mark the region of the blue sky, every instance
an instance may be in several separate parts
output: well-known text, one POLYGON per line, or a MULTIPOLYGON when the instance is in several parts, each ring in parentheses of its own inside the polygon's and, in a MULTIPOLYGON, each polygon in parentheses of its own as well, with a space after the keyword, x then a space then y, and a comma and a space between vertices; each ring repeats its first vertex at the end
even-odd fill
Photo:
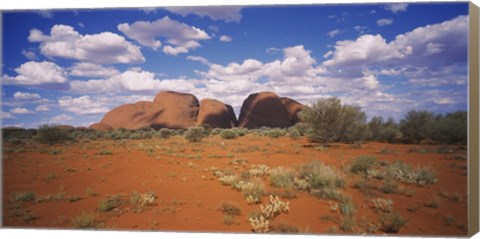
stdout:
POLYGON ((371 117, 376 115, 401 119, 409 109, 426 110, 442 113, 467 109, 468 3, 408 3, 381 4, 238 7, 195 7, 151 8, 63 11, 3 11, 2 126, 36 127, 41 124, 50 123, 87 126, 100 120, 108 110, 125 103, 133 103, 140 100, 152 100, 157 91, 168 90, 191 93, 200 98, 215 98, 233 106, 237 113, 244 99, 253 92, 271 91, 307 104, 324 97, 337 96, 345 103, 359 106, 371 117))

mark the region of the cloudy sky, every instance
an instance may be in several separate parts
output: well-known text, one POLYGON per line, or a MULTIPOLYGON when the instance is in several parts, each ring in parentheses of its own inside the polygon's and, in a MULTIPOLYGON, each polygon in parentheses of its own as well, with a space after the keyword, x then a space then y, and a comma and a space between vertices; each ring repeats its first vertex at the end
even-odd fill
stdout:
POLYGON ((50 123, 87 126, 100 120, 108 110, 125 103, 133 103, 140 100, 151 100, 157 92, 167 90, 191 93, 200 98, 215 98, 233 106, 237 113, 244 99, 251 93, 262 91, 272 91, 306 104, 325 97, 337 96, 345 103, 359 106, 371 117, 377 115, 399 119, 410 109, 422 109, 442 113, 467 109, 468 3, 407 4, 403 3, 384 4, 241 7, 184 7, 62 11, 3 11, 2 120, 3 126, 36 127, 41 124, 50 123))

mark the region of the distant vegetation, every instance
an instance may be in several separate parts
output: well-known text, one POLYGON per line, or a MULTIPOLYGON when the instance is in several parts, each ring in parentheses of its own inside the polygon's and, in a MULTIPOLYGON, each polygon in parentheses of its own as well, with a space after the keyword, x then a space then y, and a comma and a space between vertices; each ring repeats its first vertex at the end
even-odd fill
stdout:
POLYGON ((467 141, 467 112, 461 111, 444 114, 437 114, 426 111, 411 110, 398 123, 392 118, 385 119, 380 116, 374 116, 368 123, 366 115, 359 107, 342 104, 340 99, 333 97, 319 100, 310 106, 306 106, 298 115, 301 121, 290 128, 278 128, 262 127, 257 129, 235 128, 228 129, 212 128, 207 124, 191 127, 187 129, 162 129, 158 130, 148 127, 133 130, 121 128, 105 132, 84 128, 78 129, 55 125, 43 125, 36 129, 8 128, 3 129, 3 141, 17 146, 28 140, 34 140, 46 144, 54 144, 77 140, 95 140, 99 139, 122 140, 149 139, 153 138, 166 139, 176 136, 180 136, 191 142, 199 142, 206 137, 218 136, 224 139, 234 139, 249 134, 258 136, 275 138, 287 136, 296 139, 303 136, 314 142, 320 143, 324 147, 333 142, 353 143, 360 144, 366 141, 376 141, 394 143, 435 144, 454 144, 465 145, 467 141))
POLYGON ((398 124, 393 118, 389 118, 385 121, 382 117, 374 117, 367 123, 365 114, 360 107, 356 107, 348 105, 342 105, 340 99, 334 97, 323 99, 316 102, 299 113, 299 117, 302 122, 294 126, 303 135, 307 136, 311 141, 321 143, 325 146, 332 142, 343 142, 347 143, 360 142, 367 140, 379 141, 393 143, 428 143, 451 144, 467 144, 467 112, 461 111, 445 114, 447 115, 437 114, 426 111, 409 111, 404 118, 398 124))

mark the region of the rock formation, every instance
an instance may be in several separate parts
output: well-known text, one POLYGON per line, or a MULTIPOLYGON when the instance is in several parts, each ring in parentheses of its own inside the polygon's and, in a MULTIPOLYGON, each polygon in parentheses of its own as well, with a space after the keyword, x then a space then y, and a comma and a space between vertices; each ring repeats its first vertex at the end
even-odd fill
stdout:
POLYGON ((272 127, 288 127, 294 124, 290 117, 289 113, 287 109, 280 98, 275 93, 271 92, 261 92, 259 93, 251 94, 243 103, 240 114, 239 121, 239 126, 247 128, 258 128, 263 126, 272 127))
POLYGON ((281 97, 280 99, 283 104, 287 110, 289 117, 293 124, 295 124, 299 122, 300 121, 297 114, 304 108, 304 105, 292 99, 285 97, 281 97))
POLYGON ((236 117, 232 107, 214 99, 203 99, 200 103, 200 108, 197 119, 197 125, 205 124, 209 124, 213 128, 231 128, 236 126, 236 117))
POLYGON ((169 91, 165 91, 157 94, 152 102, 148 101, 141 101, 131 104, 125 104, 117 107, 106 113, 99 123, 92 124, 89 128, 104 131, 120 128, 133 129, 137 129, 149 126, 155 129, 166 128, 187 128, 195 125, 208 124, 213 128, 229 128, 238 126, 248 128, 258 128, 263 126, 272 127, 288 127, 294 125, 298 120, 297 114, 303 107, 303 105, 291 99, 278 97, 275 93, 269 92, 262 92, 250 95, 244 102, 242 106, 240 116, 238 122, 232 107, 214 99, 203 99, 200 104, 195 95, 169 91))
MULTIPOLYGON (((145 101, 141 101, 134 104, 124 104, 106 113, 100 123, 103 124, 101 127, 109 126, 114 129, 118 128, 137 129, 148 126, 156 129, 165 128, 186 128, 195 125, 197 114, 198 116, 199 104, 197 99, 194 95, 167 91, 161 92, 156 95, 153 102, 145 101)), ((98 127, 98 125, 93 125, 89 128, 98 127)))

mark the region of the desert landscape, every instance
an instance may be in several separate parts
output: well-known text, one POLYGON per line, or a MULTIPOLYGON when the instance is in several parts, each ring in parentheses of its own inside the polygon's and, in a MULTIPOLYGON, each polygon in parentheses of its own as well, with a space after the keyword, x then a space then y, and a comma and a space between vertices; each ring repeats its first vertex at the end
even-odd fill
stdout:
MULTIPOLYGON (((278 97, 274 92, 262 92, 250 95, 244 102, 238 122, 230 107, 217 100, 205 99, 199 102, 194 95, 175 92, 159 92, 152 102, 145 101, 120 106, 105 114, 101 122, 93 124, 87 129, 64 125, 46 125, 36 129, 4 128, 3 180, 3 222, 6 227, 97 229, 102 230, 143 230, 209 232, 330 234, 467 235, 467 147, 463 144, 446 144, 424 139, 416 143, 403 143, 401 137, 394 132, 393 138, 380 138, 391 135, 387 130, 374 131, 373 119, 367 125, 364 118, 347 123, 347 132, 356 132, 363 124, 369 133, 349 134, 350 138, 343 139, 339 136, 326 143, 313 140, 308 118, 300 112, 317 109, 313 106, 305 106, 291 99, 278 97)), ((386 122, 381 121, 380 127, 386 130, 386 122)), ((327 128, 336 128, 332 120, 327 128)))
POLYGON ((467 236, 468 222, 468 158, 469 78, 469 2, 387 3, 352 4, 187 6, 39 9, 2 10, 2 57, 1 93, 2 227, 10 229, 50 229, 131 231, 241 233, 252 235, 263 233, 317 235, 467 236))

